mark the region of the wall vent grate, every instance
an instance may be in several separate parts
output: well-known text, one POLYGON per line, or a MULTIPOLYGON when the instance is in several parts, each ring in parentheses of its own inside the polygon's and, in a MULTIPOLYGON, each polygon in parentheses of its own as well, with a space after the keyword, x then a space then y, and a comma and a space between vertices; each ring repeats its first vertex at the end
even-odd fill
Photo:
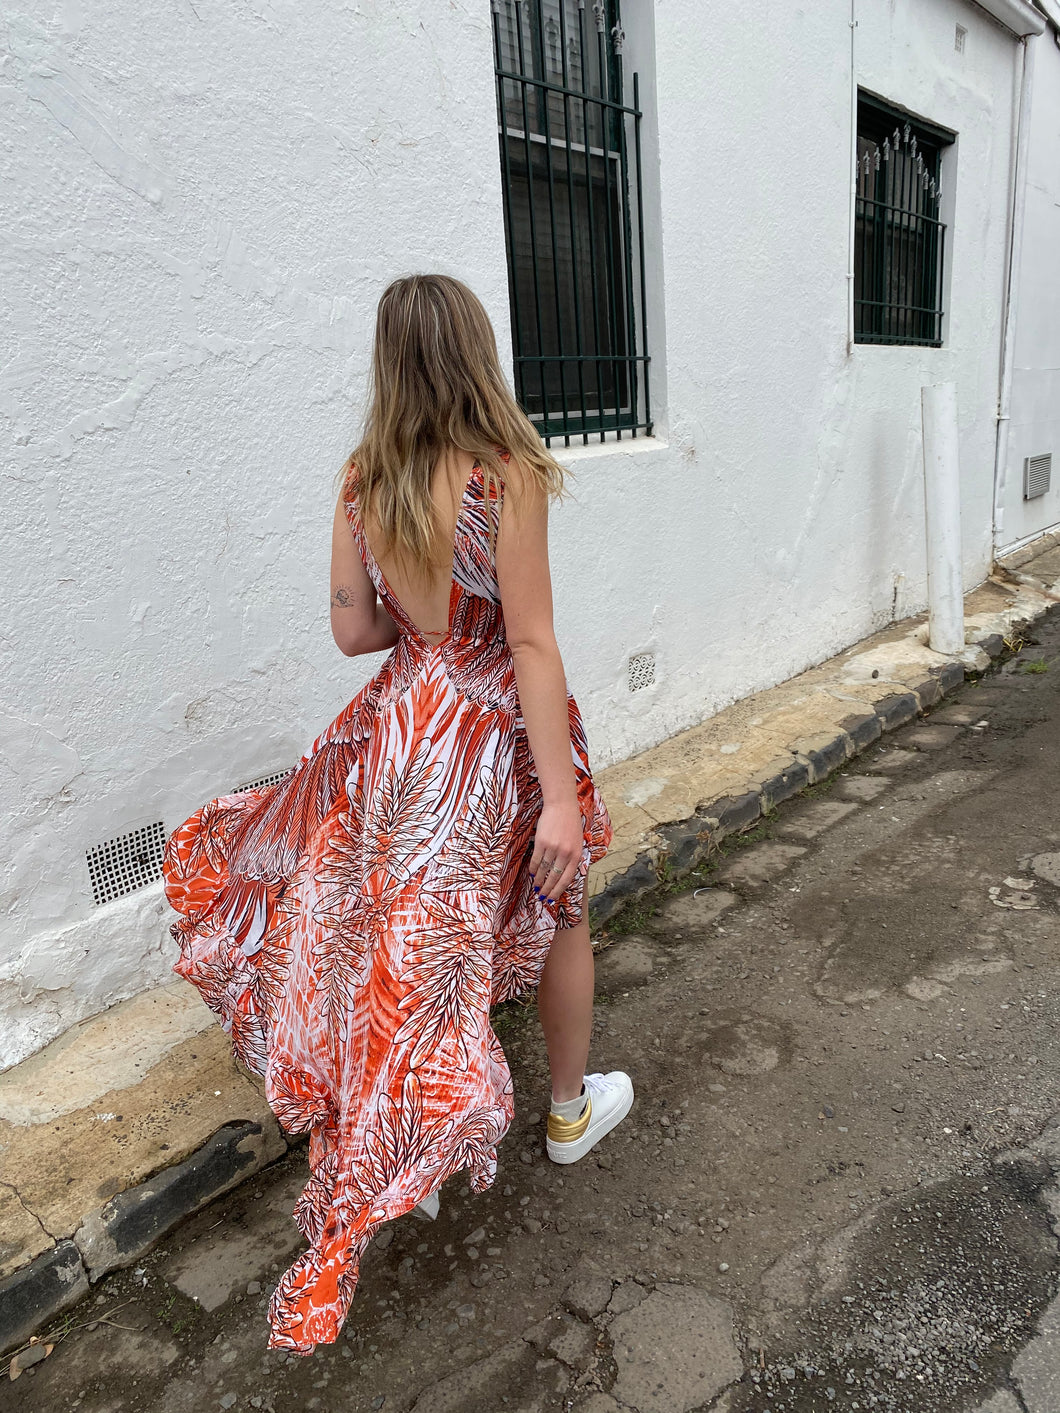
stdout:
POLYGON ((1026 458, 1024 462, 1024 482, 1023 499, 1030 500, 1041 496, 1049 491, 1051 483, 1051 453, 1043 454, 1026 458))
POLYGON ((134 830, 127 834, 92 847, 86 853, 89 877, 95 904, 100 905, 126 895, 158 881, 162 875, 162 860, 167 836, 162 820, 134 830))
POLYGON ((628 683, 630 692, 636 692, 654 684, 656 680, 655 671, 655 656, 651 653, 641 653, 633 655, 629 658, 628 671, 628 683))
POLYGON ((288 767, 237 786, 231 793, 236 794, 255 790, 276 784, 290 774, 293 767, 288 767))
POLYGON ((963 53, 965 49, 965 43, 968 31, 964 26, 957 24, 955 27, 955 35, 954 48, 957 53, 963 53))

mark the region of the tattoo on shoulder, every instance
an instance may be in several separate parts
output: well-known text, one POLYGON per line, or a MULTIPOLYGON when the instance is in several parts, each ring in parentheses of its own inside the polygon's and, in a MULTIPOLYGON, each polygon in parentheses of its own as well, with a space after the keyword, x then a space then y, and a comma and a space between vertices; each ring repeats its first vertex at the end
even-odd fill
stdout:
POLYGON ((352 588, 345 586, 337 586, 331 597, 331 607, 352 607, 356 606, 356 595, 352 588))

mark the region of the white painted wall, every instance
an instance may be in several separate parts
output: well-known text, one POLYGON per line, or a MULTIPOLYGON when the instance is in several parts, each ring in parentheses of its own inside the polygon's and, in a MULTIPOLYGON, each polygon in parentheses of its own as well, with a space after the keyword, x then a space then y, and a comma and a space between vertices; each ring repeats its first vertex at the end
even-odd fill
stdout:
MULTIPOLYGON (((31 1052, 77 1020, 167 977, 174 953, 157 887, 97 909, 88 894, 85 848, 156 818, 171 828, 208 797, 294 761, 379 664, 342 659, 328 637, 326 578, 333 474, 357 434, 376 297, 396 273, 435 268, 465 278, 487 302, 507 361, 510 337, 487 0, 440 4, 198 0, 144 11, 129 0, 70 0, 50 6, 8 3, 0 41, 6 192, 0 290, 13 340, 0 377, 0 428, 5 444, 1 743, 0 1068, 31 1052)), ((1014 42, 966 0, 859 0, 858 79, 871 89, 961 133, 950 186, 955 216, 947 345, 937 350, 846 346, 850 41, 844 8, 769 0, 739 12, 710 0, 626 0, 627 53, 644 78, 655 438, 563 453, 577 473, 577 499, 556 511, 552 541, 559 639, 599 767, 652 744, 749 692, 782 679, 925 602, 918 406, 923 381, 956 379, 961 409, 966 574, 970 583, 987 572, 1014 42), (656 651, 659 683, 631 698, 625 680, 630 652, 656 651), (963 57, 952 50, 956 19, 970 30, 963 57)))
POLYGON ((0 433, 4 441, 3 663, 0 942, 0 1066, 10 1064, 78 1020, 167 976, 174 954, 158 887, 97 909, 89 893, 84 850, 150 819, 176 824, 208 797, 295 760, 382 660, 345 660, 329 640, 327 579, 333 475, 355 440, 377 296, 396 274, 427 268, 464 277, 488 303, 505 349, 510 342, 488 4, 271 0, 178 0, 166 6, 67 0, 51 5, 8 3, 0 32, 4 235, 0 252, 0 318, 10 338, 0 377, 0 433))
POLYGON ((1016 302, 1015 344, 1008 444, 1000 491, 1001 521, 997 540, 1002 551, 1060 523, 1060 50, 1052 28, 1037 39, 1032 82, 1023 237, 1016 302), (1023 468, 1025 458, 1049 452, 1053 455, 1052 487, 1045 496, 1023 501, 1023 468))
POLYGON ((926 602, 919 389, 926 382, 954 380, 958 385, 962 457, 964 572, 970 586, 988 572, 1015 43, 1010 35, 965 0, 858 0, 857 81, 864 87, 960 134, 941 177, 951 218, 945 346, 939 349, 858 345, 846 351, 850 83, 848 8, 771 1, 744 12, 713 5, 708 23, 697 0, 670 0, 655 7, 661 192, 658 228, 647 244, 660 254, 665 276, 665 354, 668 400, 659 431, 666 444, 576 452, 582 502, 556 516, 555 560, 571 647, 581 655, 575 684, 599 760, 620 759, 830 654, 926 602), (659 684, 629 697, 623 672, 630 651, 657 652, 659 684), (963 55, 953 49, 957 21, 969 30, 963 55), (591 642, 579 643, 575 624, 592 623, 591 642), (701 24, 710 42, 688 43, 701 24))

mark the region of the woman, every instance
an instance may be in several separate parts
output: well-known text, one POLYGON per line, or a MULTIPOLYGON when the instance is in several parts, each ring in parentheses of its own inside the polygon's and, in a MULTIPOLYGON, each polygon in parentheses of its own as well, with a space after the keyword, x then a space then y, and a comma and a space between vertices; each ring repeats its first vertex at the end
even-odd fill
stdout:
POLYGON ((364 435, 346 465, 333 527, 331 624, 336 643, 347 656, 392 649, 377 673, 280 783, 214 800, 173 833, 163 868, 181 954, 174 970, 191 981, 221 1018, 241 1061, 264 1078, 269 1105, 287 1132, 310 1131, 310 1179, 293 1213, 310 1246, 280 1279, 269 1304, 270 1346, 306 1353, 337 1338, 354 1292, 360 1254, 382 1224, 417 1206, 435 1216, 440 1183, 465 1167, 476 1192, 494 1182, 497 1146, 514 1115, 511 1075, 489 1020, 489 1006, 535 987, 553 1083, 546 1152, 559 1164, 578 1160, 628 1113, 634 1095, 628 1075, 585 1074, 591 1029, 593 970, 585 876, 611 843, 612 824, 590 774, 581 716, 567 686, 553 631, 547 548, 547 498, 563 491, 563 474, 504 383, 489 317, 470 289, 452 278, 426 275, 398 279, 383 293, 377 312, 371 400, 364 435))

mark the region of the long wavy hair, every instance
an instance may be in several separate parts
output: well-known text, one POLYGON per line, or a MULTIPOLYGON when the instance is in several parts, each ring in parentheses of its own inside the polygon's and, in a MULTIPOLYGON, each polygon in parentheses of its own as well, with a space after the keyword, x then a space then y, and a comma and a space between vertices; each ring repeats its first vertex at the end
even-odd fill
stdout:
MULTIPOLYGON (((383 536, 384 551, 426 581, 447 562, 452 546, 444 544, 432 493, 432 470, 452 447, 474 455, 482 466, 487 496, 500 480, 518 497, 533 486, 555 499, 565 494, 567 472, 543 444, 536 429, 516 402, 499 363, 494 331, 483 304, 462 281, 440 274, 416 274, 394 280, 383 293, 378 304, 368 402, 362 438, 339 472, 347 499, 355 483, 362 514, 369 513, 383 536), (506 469, 499 453, 508 451, 519 472, 513 477, 506 469)), ((490 517, 491 542, 497 533, 490 517)))

